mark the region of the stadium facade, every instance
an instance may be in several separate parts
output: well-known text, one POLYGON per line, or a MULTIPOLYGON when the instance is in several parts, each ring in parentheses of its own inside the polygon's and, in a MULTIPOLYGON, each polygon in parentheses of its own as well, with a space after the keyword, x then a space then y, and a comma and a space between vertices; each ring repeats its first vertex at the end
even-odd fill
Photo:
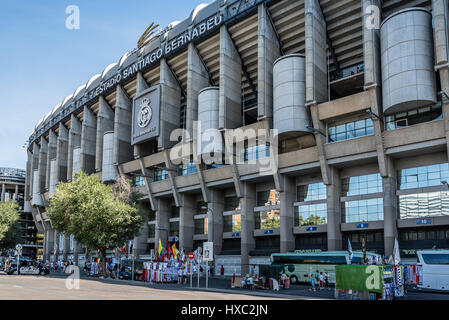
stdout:
POLYGON ((360 249, 362 237, 368 249, 391 255, 397 237, 403 256, 412 257, 417 248, 449 248, 449 170, 448 165, 449 119, 448 0, 287 0, 273 1, 251 0, 218 0, 195 8, 186 20, 173 22, 144 47, 129 52, 67 97, 38 122, 30 137, 28 151, 25 212, 32 212, 40 232, 45 234, 44 256, 49 259, 57 250, 63 259, 77 260, 83 246, 53 230, 46 209, 59 181, 70 181, 77 170, 94 173, 105 182, 113 181, 119 173, 133 177, 135 188, 145 195, 140 201, 148 219, 134 243, 136 253, 143 255, 158 247, 159 238, 164 245, 175 243, 189 251, 207 241, 213 241, 218 262, 246 273, 252 263, 266 259, 270 253, 297 250, 343 250, 350 239, 353 249, 360 249), (217 141, 211 149, 203 148, 212 136, 217 141))

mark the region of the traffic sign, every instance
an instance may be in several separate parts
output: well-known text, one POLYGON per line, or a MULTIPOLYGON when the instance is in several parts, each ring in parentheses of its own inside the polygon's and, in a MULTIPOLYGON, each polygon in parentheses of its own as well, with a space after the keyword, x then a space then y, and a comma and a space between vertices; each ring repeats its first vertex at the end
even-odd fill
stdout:
POLYGON ((213 242, 204 242, 203 245, 203 250, 204 254, 203 257, 204 261, 213 261, 213 242))
POLYGON ((192 252, 191 251, 188 255, 189 260, 193 260, 194 258, 194 253, 192 252))

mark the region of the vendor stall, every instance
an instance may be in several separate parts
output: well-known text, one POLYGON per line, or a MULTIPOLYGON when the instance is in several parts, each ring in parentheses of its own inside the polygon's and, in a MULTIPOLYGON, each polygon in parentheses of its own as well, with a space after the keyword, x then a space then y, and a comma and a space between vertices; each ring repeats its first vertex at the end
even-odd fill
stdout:
POLYGON ((341 265, 336 267, 336 282, 335 293, 337 299, 358 300, 390 300, 404 296, 404 271, 403 266, 377 265, 341 265))

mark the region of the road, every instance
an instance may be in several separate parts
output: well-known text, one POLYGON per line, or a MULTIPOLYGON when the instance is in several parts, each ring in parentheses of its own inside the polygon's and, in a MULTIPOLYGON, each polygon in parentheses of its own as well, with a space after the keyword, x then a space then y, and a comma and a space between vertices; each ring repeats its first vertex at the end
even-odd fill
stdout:
POLYGON ((68 290, 66 286, 66 279, 62 277, 36 276, 28 275, 8 275, 0 274, 0 300, 34 300, 38 299, 49 300, 108 300, 112 299, 119 300, 251 300, 280 299, 247 295, 239 293, 231 293, 225 294, 217 292, 210 292, 193 290, 182 288, 177 290, 169 289, 157 289, 145 286, 139 286, 130 284, 123 282, 112 283, 95 280, 81 279, 79 289, 68 290))

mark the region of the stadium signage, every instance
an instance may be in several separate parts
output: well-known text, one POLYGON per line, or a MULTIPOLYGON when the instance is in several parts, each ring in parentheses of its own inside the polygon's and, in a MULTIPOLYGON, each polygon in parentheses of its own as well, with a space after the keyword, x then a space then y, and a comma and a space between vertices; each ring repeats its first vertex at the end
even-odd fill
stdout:
POLYGON ((156 85, 144 91, 136 96, 133 100, 132 123, 132 145, 149 140, 150 139, 159 137, 160 117, 160 85, 156 85))
POLYGON ((206 19, 192 28, 190 28, 169 41, 164 42, 157 48, 128 67, 127 67, 122 70, 118 70, 117 74, 112 77, 94 89, 89 94, 89 100, 93 99, 125 80, 133 76, 138 72, 151 66, 159 62, 163 58, 168 55, 173 54, 177 51, 186 47, 191 42, 201 38, 202 37, 223 24, 224 18, 222 13, 218 13, 206 19))

